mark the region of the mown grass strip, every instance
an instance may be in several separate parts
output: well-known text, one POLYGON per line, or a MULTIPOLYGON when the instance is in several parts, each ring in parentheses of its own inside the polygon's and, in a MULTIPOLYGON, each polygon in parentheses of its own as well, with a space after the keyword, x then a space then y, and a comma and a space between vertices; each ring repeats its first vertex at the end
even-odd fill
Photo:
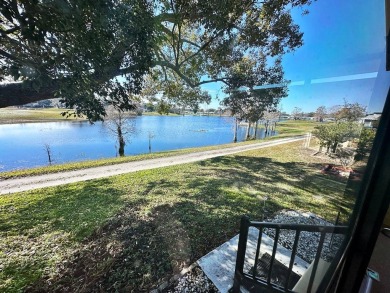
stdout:
POLYGON ((0 111, 0 124, 20 123, 33 122, 38 122, 61 121, 86 121, 86 119, 84 118, 70 116, 68 118, 61 115, 62 112, 66 111, 66 109, 48 108, 26 109, 6 108, 2 108, 0 111))
POLYGON ((89 160, 78 162, 73 162, 62 164, 41 167, 17 170, 4 172, 0 172, 0 180, 46 174, 57 173, 66 171, 70 171, 90 168, 124 163, 149 159, 162 158, 199 152, 234 147, 242 145, 248 145, 256 143, 259 143, 280 138, 281 137, 275 136, 273 137, 268 137, 262 140, 252 140, 244 142, 219 145, 213 146, 201 147, 159 152, 154 153, 131 156, 119 157, 95 160, 89 160))

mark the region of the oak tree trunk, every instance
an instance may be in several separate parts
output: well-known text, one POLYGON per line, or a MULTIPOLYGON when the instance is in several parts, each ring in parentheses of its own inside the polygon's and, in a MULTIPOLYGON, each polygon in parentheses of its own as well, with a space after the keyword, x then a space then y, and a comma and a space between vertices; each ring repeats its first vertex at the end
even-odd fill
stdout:
POLYGON ((245 139, 248 140, 249 140, 250 136, 250 125, 251 125, 249 121, 248 124, 246 131, 245 139))
POLYGON ((255 122, 254 138, 255 140, 257 137, 258 125, 258 121, 255 122))
POLYGON ((118 125, 117 130, 118 139, 119 147, 119 151, 118 149, 119 156, 123 157, 125 154, 124 147, 125 149, 125 142, 122 132, 121 126, 118 125))
POLYGON ((237 138, 238 124, 238 120, 239 119, 235 118, 234 134, 233 142, 235 143, 237 142, 237 138))

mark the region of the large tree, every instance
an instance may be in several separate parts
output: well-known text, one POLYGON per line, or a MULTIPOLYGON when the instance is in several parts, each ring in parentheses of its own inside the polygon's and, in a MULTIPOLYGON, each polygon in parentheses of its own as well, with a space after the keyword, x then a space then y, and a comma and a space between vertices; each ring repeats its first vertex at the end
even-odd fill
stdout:
MULTIPOLYGON (((143 74, 151 69, 150 73, 154 80, 169 88, 174 83, 181 83, 182 92, 189 92, 203 84, 215 81, 221 81, 230 86, 232 78, 229 68, 240 62, 249 54, 254 55, 264 54, 271 57, 279 56, 302 45, 302 34, 290 15, 291 8, 309 4, 312 0, 285 0, 243 1, 239 0, 215 1, 163 0, 159 1, 137 0, 54 0, 50 1, 28 0, 6 0, 0 2, 0 22, 1 45, 0 49, 1 77, 6 81, 11 77, 17 82, 2 84, 0 91, 0 107, 23 104, 56 96, 62 98, 68 107, 74 107, 78 113, 85 113, 92 120, 100 119, 105 114, 103 104, 109 102, 124 110, 133 107, 128 95, 139 93, 143 74)), ((201 93, 200 100, 208 98, 201 93)), ((189 95, 183 94, 181 98, 186 99, 189 95)))
POLYGON ((346 100, 344 100, 344 105, 338 105, 330 107, 328 110, 330 117, 334 118, 335 121, 347 121, 351 122, 358 121, 358 120, 366 115, 366 107, 356 102, 357 103, 350 103, 346 100))
POLYGON ((234 116, 240 120, 246 120, 248 124, 246 135, 247 140, 250 136, 249 132, 251 124, 255 123, 262 118, 267 111, 275 111, 278 104, 279 100, 287 95, 287 83, 283 77, 283 72, 280 60, 276 60, 273 66, 268 65, 266 54, 262 54, 253 58, 244 58, 229 69, 230 78, 229 84, 224 91, 229 95, 223 100, 223 105, 229 108, 234 116), (270 85, 274 86, 265 86, 257 88, 258 85, 270 85))
POLYGON ((151 66, 154 35, 153 7, 145 1, 139 0, 56 0, 50 1, 28 0, 6 0, 0 2, 1 65, 0 78, 6 79, 12 77, 17 83, 6 83, 0 86, 0 107, 22 104, 55 97, 61 97, 66 106, 75 109, 77 113, 84 113, 92 120, 98 120, 105 114, 104 103, 115 104, 119 109, 128 110, 134 109, 128 93, 136 93, 140 91, 144 75, 151 66), (121 75, 122 79, 115 79, 121 75))
POLYGON ((357 121, 361 118, 365 116, 366 112, 366 107, 356 102, 357 103, 349 103, 346 101, 344 101, 344 104, 334 115, 337 121, 343 120, 346 121, 352 122, 357 121))

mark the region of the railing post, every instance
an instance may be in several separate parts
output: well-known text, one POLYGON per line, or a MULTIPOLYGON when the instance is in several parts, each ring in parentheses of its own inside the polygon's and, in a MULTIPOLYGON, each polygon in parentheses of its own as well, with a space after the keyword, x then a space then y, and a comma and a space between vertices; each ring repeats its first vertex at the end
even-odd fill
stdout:
POLYGON ((249 217, 244 215, 241 219, 240 226, 240 230, 238 246, 237 254, 235 271, 234 276, 233 293, 239 293, 240 291, 240 277, 243 273, 245 256, 247 241, 250 222, 249 217))

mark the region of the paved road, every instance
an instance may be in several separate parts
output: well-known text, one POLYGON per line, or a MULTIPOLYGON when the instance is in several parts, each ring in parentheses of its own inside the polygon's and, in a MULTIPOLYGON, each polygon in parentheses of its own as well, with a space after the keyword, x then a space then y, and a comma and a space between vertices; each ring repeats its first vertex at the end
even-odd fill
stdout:
POLYGON ((241 152, 251 150, 259 149, 301 140, 305 139, 305 136, 296 136, 298 137, 286 138, 253 144, 200 152, 154 159, 145 160, 91 168, 86 169, 49 174, 5 180, 0 180, 0 194, 6 194, 53 186, 101 178, 143 170, 194 162, 207 159, 241 152))

